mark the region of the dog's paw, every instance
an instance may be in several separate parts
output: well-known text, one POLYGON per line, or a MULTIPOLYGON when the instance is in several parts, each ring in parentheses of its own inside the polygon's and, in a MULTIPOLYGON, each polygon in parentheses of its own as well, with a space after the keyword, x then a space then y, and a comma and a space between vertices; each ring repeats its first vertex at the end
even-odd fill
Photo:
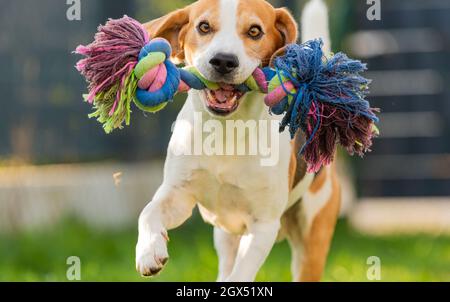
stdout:
POLYGON ((146 277, 153 276, 159 273, 163 268, 167 262, 169 258, 167 249, 167 245, 168 237, 166 231, 162 231, 157 233, 153 233, 143 238, 145 236, 140 236, 136 248, 136 269, 141 275, 146 277))

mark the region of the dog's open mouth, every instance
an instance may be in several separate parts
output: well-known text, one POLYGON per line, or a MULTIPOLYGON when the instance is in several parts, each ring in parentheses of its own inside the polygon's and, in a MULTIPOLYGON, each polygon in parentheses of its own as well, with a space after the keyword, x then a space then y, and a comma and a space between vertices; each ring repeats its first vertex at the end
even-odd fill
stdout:
POLYGON ((234 112, 239 106, 240 100, 245 93, 240 91, 236 89, 230 85, 221 85, 221 88, 217 90, 211 90, 207 89, 205 90, 206 100, 206 104, 209 110, 216 114, 225 116, 230 114, 234 112))

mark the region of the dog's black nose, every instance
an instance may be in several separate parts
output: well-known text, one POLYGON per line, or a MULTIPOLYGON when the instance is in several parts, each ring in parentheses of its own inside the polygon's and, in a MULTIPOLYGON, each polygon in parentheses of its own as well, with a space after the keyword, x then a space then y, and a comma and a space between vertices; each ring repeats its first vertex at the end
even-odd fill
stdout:
POLYGON ((210 61, 209 63, 213 66, 216 71, 221 74, 224 75, 228 74, 232 72, 238 67, 239 67, 239 61, 237 56, 232 54, 220 53, 219 53, 213 57, 210 61))

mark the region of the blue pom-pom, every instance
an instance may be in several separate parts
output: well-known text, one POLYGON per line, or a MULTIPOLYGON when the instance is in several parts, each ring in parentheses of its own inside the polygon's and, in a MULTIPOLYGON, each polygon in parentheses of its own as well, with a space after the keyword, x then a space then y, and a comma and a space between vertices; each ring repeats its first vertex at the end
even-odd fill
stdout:
MULTIPOLYGON (((290 107, 283 106, 287 113, 281 124, 282 129, 288 126, 293 137, 298 129, 307 130, 308 116, 313 105, 319 106, 320 102, 343 108, 353 114, 365 116, 375 122, 379 121, 365 98, 368 93, 367 85, 371 82, 359 74, 366 70, 366 65, 359 61, 350 59, 344 53, 339 53, 329 58, 325 58, 322 49, 323 43, 321 39, 310 41, 300 45, 292 44, 287 46, 285 55, 275 59, 274 64, 275 69, 293 83, 297 91, 290 107)), ((316 115, 317 121, 321 119, 318 109, 316 115)), ((274 108, 277 112, 282 108, 274 108)))

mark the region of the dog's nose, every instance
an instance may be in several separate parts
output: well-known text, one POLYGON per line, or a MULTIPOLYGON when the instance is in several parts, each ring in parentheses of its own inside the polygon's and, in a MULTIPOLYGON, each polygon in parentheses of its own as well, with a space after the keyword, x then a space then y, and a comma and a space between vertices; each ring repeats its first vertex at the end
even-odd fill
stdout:
POLYGON ((210 63, 217 72, 223 75, 224 75, 228 74, 232 72, 238 67, 239 67, 239 61, 237 56, 232 54, 220 53, 219 53, 212 58, 209 63, 210 63))

